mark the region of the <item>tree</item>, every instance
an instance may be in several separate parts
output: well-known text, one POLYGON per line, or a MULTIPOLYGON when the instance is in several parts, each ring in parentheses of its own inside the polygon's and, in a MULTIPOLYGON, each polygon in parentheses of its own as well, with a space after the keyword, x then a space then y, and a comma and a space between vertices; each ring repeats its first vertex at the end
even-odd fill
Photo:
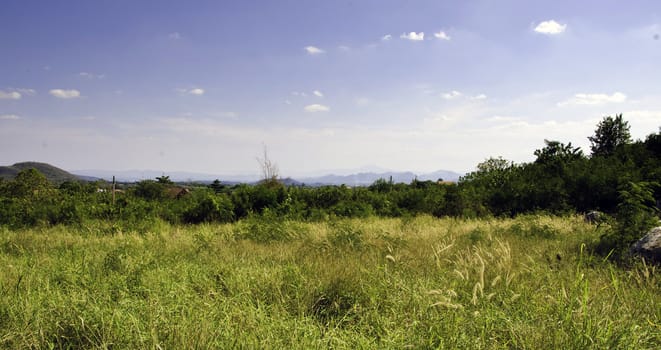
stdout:
POLYGON ((631 142, 630 128, 629 123, 623 120, 622 113, 613 118, 607 115, 597 126, 594 136, 587 137, 591 143, 592 156, 609 156, 613 154, 618 147, 627 144, 631 142))
POLYGON ((463 189, 467 189, 474 196, 471 200, 476 200, 480 203, 486 205, 493 214, 498 215, 513 215, 515 211, 517 196, 520 196, 521 190, 514 187, 520 185, 520 177, 523 167, 518 165, 501 157, 495 158, 492 157, 477 165, 477 170, 459 179, 463 189))
POLYGON ((571 142, 566 145, 558 141, 550 141, 545 139, 544 141, 546 145, 544 148, 536 150, 534 154, 537 158, 534 163, 541 164, 551 164, 556 162, 567 163, 576 160, 582 159, 584 155, 580 147, 573 147, 571 142))
POLYGON ((219 179, 215 179, 208 187, 212 189, 215 193, 219 193, 222 192, 225 187, 225 185, 223 185, 219 179))
POLYGON ((52 188, 51 184, 45 176, 37 170, 33 168, 20 171, 9 185, 9 191, 12 196, 17 197, 27 197, 42 196, 52 188))
POLYGON ((168 185, 172 185, 173 183, 170 179, 170 177, 165 175, 163 175, 159 177, 156 177, 156 181, 157 180, 159 184, 168 185))
POLYGON ((268 158, 267 149, 266 145, 263 145, 263 158, 257 157, 257 160, 260 165, 262 172, 262 179, 264 183, 273 183, 277 182, 278 177, 279 177, 277 164, 273 162, 268 158))
POLYGON ((139 197, 150 200, 157 200, 165 198, 166 190, 166 185, 162 183, 151 180, 145 180, 138 182, 134 188, 134 194, 139 197))
POLYGON ((482 162, 477 165, 477 170, 460 179, 461 182, 476 182, 486 187, 492 188, 499 187, 506 183, 513 169, 515 168, 514 163, 501 157, 495 158, 492 157, 482 162))

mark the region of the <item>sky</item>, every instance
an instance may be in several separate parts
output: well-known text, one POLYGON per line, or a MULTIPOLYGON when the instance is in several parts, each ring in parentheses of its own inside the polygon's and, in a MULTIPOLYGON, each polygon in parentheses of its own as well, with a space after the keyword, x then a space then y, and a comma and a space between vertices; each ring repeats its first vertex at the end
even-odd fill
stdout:
POLYGON ((451 1, 339 0, 143 1, 127 0, 67 1, 0 0, 0 166, 22 161, 43 161, 71 171, 78 169, 184 171, 218 174, 251 174, 260 172, 258 160, 265 146, 282 177, 379 169, 422 173, 443 169, 466 173, 491 156, 518 162, 533 162, 535 149, 543 148, 545 139, 571 143, 589 153, 589 139, 601 118, 622 113, 635 139, 642 139, 661 128, 661 2, 654 0, 550 1, 480 0, 451 1))

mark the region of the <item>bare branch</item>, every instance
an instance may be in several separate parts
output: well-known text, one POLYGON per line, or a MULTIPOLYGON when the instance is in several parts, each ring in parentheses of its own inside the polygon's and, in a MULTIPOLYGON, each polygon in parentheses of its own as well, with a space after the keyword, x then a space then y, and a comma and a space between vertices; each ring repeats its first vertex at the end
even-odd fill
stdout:
POLYGON ((268 157, 267 149, 266 145, 263 145, 263 158, 258 157, 256 158, 261 168, 262 172, 262 180, 266 182, 272 181, 276 181, 279 177, 277 164, 271 161, 268 157))

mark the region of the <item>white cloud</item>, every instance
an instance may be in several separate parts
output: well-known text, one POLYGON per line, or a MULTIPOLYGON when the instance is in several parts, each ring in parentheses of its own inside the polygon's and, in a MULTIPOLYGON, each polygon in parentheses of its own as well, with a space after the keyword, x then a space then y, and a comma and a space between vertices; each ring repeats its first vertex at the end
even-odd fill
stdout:
POLYGON ((22 97, 20 93, 16 91, 11 91, 7 92, 0 90, 0 99, 10 99, 17 100, 21 98, 22 97))
POLYGON ((366 106, 370 104, 371 102, 371 100, 365 97, 359 97, 354 100, 355 104, 359 106, 366 106))
POLYGON ((307 94, 304 92, 300 92, 294 91, 291 93, 294 97, 295 96, 307 97, 307 94))
POLYGON ((204 95, 205 91, 204 89, 200 88, 193 88, 189 89, 183 88, 177 88, 176 91, 183 95, 187 94, 199 96, 204 95))
POLYGON ((4 115, 0 115, 0 120, 17 120, 21 119, 18 115, 10 114, 2 114, 4 115))
POLYGON ((325 51, 317 47, 313 46, 308 46, 304 48, 308 54, 313 55, 315 55, 325 53, 325 51))
POLYGON ((658 122, 661 118, 661 110, 631 110, 633 111, 628 111, 623 114, 625 118, 631 118, 647 120, 653 120, 658 122))
POLYGON ((322 97, 324 96, 323 93, 322 94, 319 90, 315 90, 314 89, 313 94, 318 97, 322 97))
POLYGON ((168 34, 168 38, 172 40, 177 40, 181 38, 181 36, 179 32, 175 32, 168 34))
POLYGON ((392 39, 392 35, 391 34, 387 34, 381 37, 382 42, 383 41, 388 41, 392 39))
POLYGON ((461 92, 454 90, 449 92, 443 93, 442 92, 441 97, 447 100, 449 100, 457 98, 463 96, 463 95, 461 92))
POLYGON ((436 39, 444 40, 448 41, 451 40, 450 36, 448 35, 443 31, 439 31, 438 33, 434 33, 434 37, 438 38, 436 39))
POLYGON ((479 95, 471 96, 471 99, 476 100, 483 100, 487 98, 488 97, 484 94, 477 94, 479 95))
POLYGON ((413 32, 407 33, 409 34, 404 33, 400 35, 400 38, 413 41, 420 41, 424 40, 424 32, 418 32, 420 33, 413 32))
POLYGON ((32 96, 36 94, 36 91, 33 89, 23 88, 14 89, 22 94, 30 96, 32 96))
POLYGON ((347 52, 351 50, 351 48, 345 45, 341 45, 337 47, 340 51, 342 51, 347 52))
POLYGON ((600 105, 608 103, 622 103, 627 100, 627 96, 620 92, 616 92, 611 95, 603 94, 588 94, 582 93, 576 94, 571 98, 565 101, 558 103, 558 106, 576 105, 600 105))
POLYGON ((324 105, 318 104, 310 104, 312 105, 305 106, 304 109, 307 112, 315 113, 316 112, 327 112, 331 109, 329 107, 324 105))
POLYGON ((567 25, 558 23, 554 20, 550 20, 548 21, 544 21, 540 23, 535 27, 534 31, 538 33, 550 35, 554 35, 562 33, 566 30, 567 25))
POLYGON ((97 74, 86 72, 80 72, 78 75, 83 78, 90 79, 101 79, 105 78, 105 74, 97 74))
POLYGON ((630 111, 624 111, 623 115, 626 120, 630 120, 635 127, 639 130, 654 130, 660 128, 661 114, 661 110, 632 110, 630 111))
POLYGON ((77 90, 73 89, 69 90, 59 89, 51 89, 49 92, 52 96, 63 99, 67 99, 78 98, 80 97, 80 92, 77 90))

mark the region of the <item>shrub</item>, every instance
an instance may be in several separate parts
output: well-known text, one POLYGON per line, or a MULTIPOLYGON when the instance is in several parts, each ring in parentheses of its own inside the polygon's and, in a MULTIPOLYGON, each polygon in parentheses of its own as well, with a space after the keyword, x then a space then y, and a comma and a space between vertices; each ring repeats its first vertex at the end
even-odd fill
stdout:
POLYGON ((637 240, 644 235, 647 231, 658 223, 657 211, 653 191, 654 187, 659 187, 659 183, 638 182, 640 183, 628 182, 619 190, 619 198, 620 202, 617 207, 616 220, 614 227, 610 229, 601 237, 597 247, 598 252, 605 255, 607 254, 617 259, 623 258, 629 247, 637 240))
POLYGON ((188 223, 217 222, 231 222, 234 218, 234 208, 232 202, 224 195, 206 195, 200 198, 195 205, 184 213, 184 221, 188 223))
POLYGON ((547 223, 540 222, 540 217, 535 215, 524 215, 517 217, 515 223, 511 226, 509 230, 512 234, 527 238, 535 238, 554 239, 558 234, 557 230, 552 226, 547 223))
POLYGON ((243 238, 252 240, 259 243, 266 243, 274 241, 287 241, 301 235, 302 232, 297 232, 288 225, 284 219, 266 207, 261 214, 252 214, 238 225, 234 233, 239 238, 243 238))
POLYGON ((358 249, 362 247, 364 239, 364 233, 361 229, 353 227, 350 223, 342 222, 331 222, 329 225, 332 230, 328 237, 329 242, 333 245, 337 247, 345 247, 354 248, 358 249))
POLYGON ((144 180, 137 183, 134 189, 135 196, 143 198, 149 200, 157 200, 165 198, 166 194, 166 185, 162 183, 151 180, 144 180))

